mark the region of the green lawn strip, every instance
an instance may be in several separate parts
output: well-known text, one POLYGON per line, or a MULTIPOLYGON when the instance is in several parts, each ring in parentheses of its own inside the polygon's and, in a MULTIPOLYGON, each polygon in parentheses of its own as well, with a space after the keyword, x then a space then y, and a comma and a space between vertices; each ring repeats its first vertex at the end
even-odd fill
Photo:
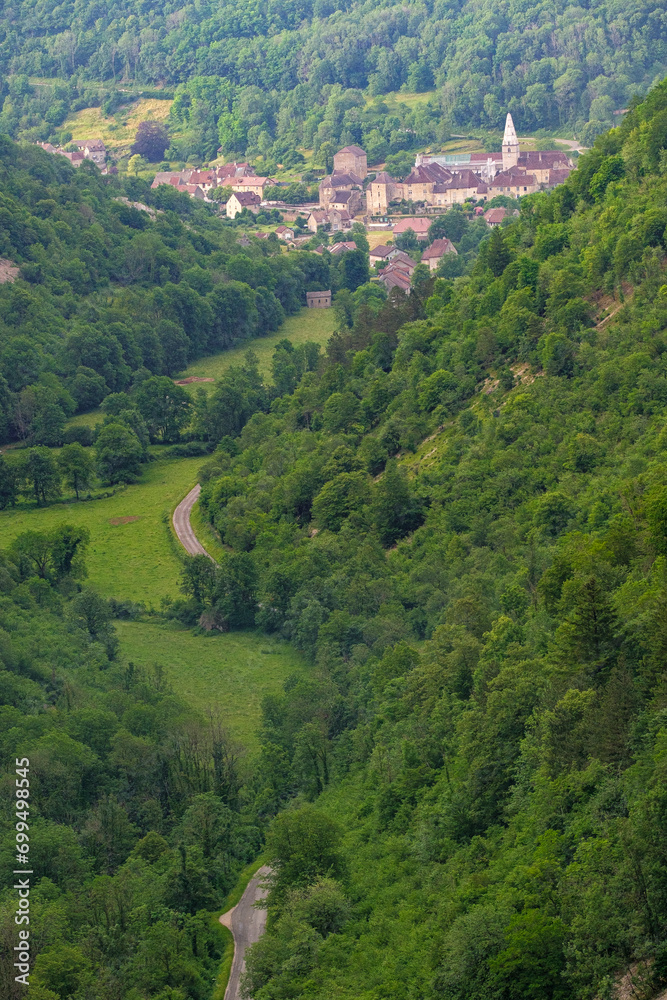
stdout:
MULTIPOLYGON (((184 378, 193 376, 219 378, 230 366, 241 363, 245 352, 250 349, 257 355, 261 372, 266 375, 271 372, 271 360, 276 344, 283 339, 288 339, 296 346, 307 341, 314 341, 324 346, 334 332, 335 316, 332 309, 304 309, 298 314, 288 317, 278 332, 266 337, 256 338, 230 350, 202 358, 192 363, 180 377, 184 378)), ((188 388, 194 389, 198 388, 198 383, 192 383, 188 388)), ((215 384, 203 383, 204 388, 210 387, 215 384)))
POLYGON ((221 542, 210 523, 204 517, 199 502, 196 502, 192 509, 190 519, 191 525, 197 538, 208 552, 216 561, 220 561, 225 551, 221 542))
POLYGON ((233 936, 230 930, 219 923, 220 916, 238 904, 250 881, 265 862, 264 856, 260 856, 243 869, 235 886, 226 897, 221 909, 214 914, 213 919, 226 933, 225 940, 225 951, 216 983, 212 996, 212 1000, 223 1000, 231 972, 233 961, 233 936), (227 946, 231 943, 231 947, 227 946))
POLYGON ((69 523, 86 527, 90 533, 90 543, 86 556, 89 582, 104 596, 128 599, 158 608, 163 597, 177 597, 180 566, 177 548, 170 538, 169 524, 173 510, 196 482, 202 459, 196 458, 161 460, 146 465, 140 482, 120 489, 114 496, 87 502, 56 504, 43 508, 22 505, 0 513, 0 548, 6 548, 17 535, 25 531, 48 531, 60 524, 69 523))
POLYGON ((116 623, 123 657, 145 667, 160 663, 174 692, 202 712, 216 711, 234 737, 252 753, 257 749, 257 730, 260 720, 262 699, 269 693, 278 692, 290 674, 306 670, 306 662, 301 654, 280 640, 248 632, 198 634, 171 623, 140 621, 120 621, 116 623))

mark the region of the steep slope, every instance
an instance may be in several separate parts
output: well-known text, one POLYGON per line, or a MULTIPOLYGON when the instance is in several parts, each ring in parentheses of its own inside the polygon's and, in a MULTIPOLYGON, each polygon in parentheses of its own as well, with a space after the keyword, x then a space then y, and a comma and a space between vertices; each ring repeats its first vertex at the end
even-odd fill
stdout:
POLYGON ((289 804, 270 831, 267 854, 276 872, 269 933, 250 955, 248 987, 255 1000, 283 997, 556 998, 614 996, 614 982, 630 967, 647 996, 665 979, 664 681, 667 531, 665 234, 667 85, 662 83, 616 130, 603 136, 561 190, 522 200, 520 218, 485 241, 471 277, 419 284, 407 303, 360 308, 330 345, 327 362, 271 410, 252 417, 237 440, 226 440, 203 473, 202 501, 230 551, 218 572, 194 560, 185 579, 190 597, 173 609, 185 621, 205 608, 222 622, 241 624, 256 601, 256 624, 287 636, 317 662, 319 679, 287 684, 284 697, 265 704, 263 761, 258 780, 267 802, 289 804))

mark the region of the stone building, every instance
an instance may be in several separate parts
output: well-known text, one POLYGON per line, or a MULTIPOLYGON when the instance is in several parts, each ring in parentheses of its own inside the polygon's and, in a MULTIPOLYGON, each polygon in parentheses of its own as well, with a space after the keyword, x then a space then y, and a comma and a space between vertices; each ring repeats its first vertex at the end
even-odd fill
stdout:
POLYGON ((363 181, 368 176, 367 163, 367 154, 362 148, 356 145, 345 146, 334 155, 334 162, 333 173, 351 174, 363 181))
POLYGON ((240 177, 233 177, 227 182, 226 186, 231 186, 232 190, 236 192, 250 192, 257 195, 263 200, 265 188, 275 185, 275 180, 266 177, 251 175, 245 175, 240 177))
POLYGON ((331 305, 331 290, 321 290, 323 291, 306 292, 307 308, 329 308, 331 305))
POLYGON ((470 200, 487 201, 499 194, 516 197, 551 188, 564 181, 574 167, 565 151, 535 151, 521 152, 512 117, 508 113, 501 151, 489 153, 459 153, 430 156, 418 155, 414 167, 402 181, 392 178, 385 172, 379 173, 366 190, 366 209, 369 216, 380 216, 388 214, 390 204, 404 200, 422 204, 427 208, 445 209, 470 200))
POLYGON ((387 213, 390 201, 401 200, 402 196, 402 181, 396 181, 386 171, 380 171, 366 189, 367 211, 369 215, 383 215, 387 213))
POLYGON ((233 192, 227 202, 225 211, 228 218, 233 219, 245 208, 249 209, 254 215, 258 213, 261 202, 259 196, 252 192, 246 191, 244 192, 233 192))
POLYGON ((347 210, 352 217, 363 208, 363 182, 357 175, 349 173, 334 173, 323 178, 319 186, 319 205, 327 211, 332 208, 339 210, 347 210))

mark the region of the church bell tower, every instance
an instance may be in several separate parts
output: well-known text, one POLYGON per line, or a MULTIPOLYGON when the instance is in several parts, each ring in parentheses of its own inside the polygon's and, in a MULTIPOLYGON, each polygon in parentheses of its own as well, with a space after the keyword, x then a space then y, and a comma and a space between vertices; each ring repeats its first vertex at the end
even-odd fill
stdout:
POLYGON ((502 144, 503 170, 507 170, 517 165, 519 153, 519 144, 511 114, 507 114, 504 136, 502 144))

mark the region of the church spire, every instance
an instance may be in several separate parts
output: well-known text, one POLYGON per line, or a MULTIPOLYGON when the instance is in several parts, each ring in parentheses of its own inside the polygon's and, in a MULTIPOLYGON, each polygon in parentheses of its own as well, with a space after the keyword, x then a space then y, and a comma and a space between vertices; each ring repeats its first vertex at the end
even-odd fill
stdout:
POLYGON ((502 146, 503 162, 503 169, 506 170, 517 165, 519 152, 519 143, 511 114, 507 113, 505 129, 502 146))

